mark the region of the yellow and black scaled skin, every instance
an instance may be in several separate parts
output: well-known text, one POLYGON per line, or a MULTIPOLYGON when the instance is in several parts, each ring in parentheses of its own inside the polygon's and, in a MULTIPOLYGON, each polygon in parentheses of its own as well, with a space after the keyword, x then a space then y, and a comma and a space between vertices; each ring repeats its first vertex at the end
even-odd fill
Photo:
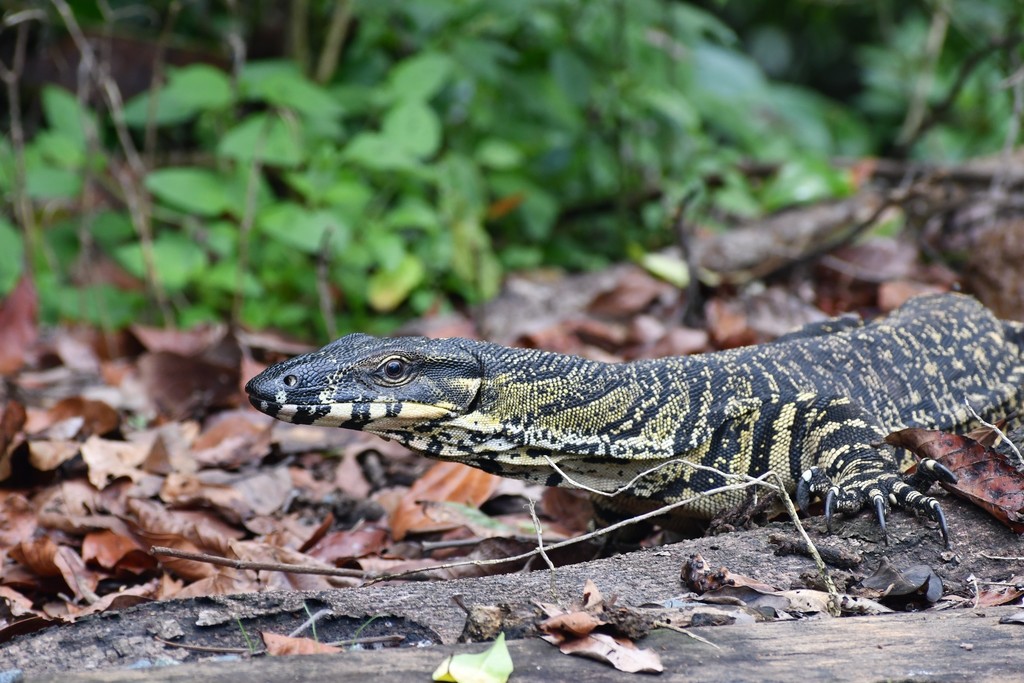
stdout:
POLYGON ((937 501, 921 493, 937 479, 952 480, 952 474, 933 461, 924 461, 912 477, 899 474, 906 454, 878 444, 891 432, 908 426, 961 431, 976 426, 970 410, 991 421, 1016 411, 1024 399, 1024 324, 1000 321, 973 298, 952 293, 915 298, 888 316, 866 325, 856 318, 841 318, 811 325, 768 344, 706 354, 611 364, 576 357, 463 339, 383 338, 353 333, 315 351, 272 366, 248 382, 246 389, 255 408, 288 422, 360 429, 393 439, 428 457, 461 462, 493 473, 554 486, 582 486, 610 493, 632 484, 605 505, 610 508, 650 509, 691 498, 695 500, 673 513, 706 519, 746 498, 742 489, 698 495, 733 482, 726 474, 758 476, 774 469, 804 507, 813 496, 824 496, 826 516, 873 505, 884 528, 884 511, 890 503, 936 519, 948 543, 945 521, 937 501))

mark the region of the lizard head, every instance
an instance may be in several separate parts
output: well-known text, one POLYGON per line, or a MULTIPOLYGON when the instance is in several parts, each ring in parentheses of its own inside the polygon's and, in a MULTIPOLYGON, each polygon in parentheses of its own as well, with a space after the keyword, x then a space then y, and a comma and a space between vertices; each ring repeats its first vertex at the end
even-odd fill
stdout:
POLYGON ((262 412, 287 422, 373 431, 410 430, 420 424, 448 420, 470 411, 479 391, 483 373, 481 361, 461 339, 430 339, 418 337, 378 338, 363 334, 350 334, 316 351, 298 356, 268 368, 250 380, 245 389, 253 406, 262 412))

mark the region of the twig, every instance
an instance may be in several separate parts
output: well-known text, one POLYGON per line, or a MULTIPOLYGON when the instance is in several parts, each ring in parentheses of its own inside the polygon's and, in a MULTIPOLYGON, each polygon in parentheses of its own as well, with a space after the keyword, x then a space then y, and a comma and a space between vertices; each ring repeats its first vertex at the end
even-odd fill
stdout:
POLYGON ((323 617, 334 614, 333 610, 325 608, 312 615, 305 621, 288 634, 289 637, 300 637, 306 629, 312 627, 314 640, 317 638, 316 631, 316 623, 323 617))
POLYGON ((143 149, 148 161, 153 164, 157 140, 157 133, 156 114, 162 89, 165 84, 164 78, 166 63, 166 53, 168 44, 173 34, 173 28, 181 8, 181 0, 172 0, 167 9, 167 18, 155 45, 155 56, 153 64, 153 73, 150 81, 148 105, 143 140, 143 149))
POLYGON ((778 483, 777 491, 792 521, 807 547, 809 553, 814 561, 822 580, 826 587, 829 597, 828 611, 831 615, 837 617, 841 615, 841 597, 830 575, 825 563, 817 549, 806 532, 800 520, 796 509, 781 479, 777 473, 772 470, 769 474, 773 475, 778 483))
POLYGON ((721 647, 710 641, 686 629, 671 623, 656 621, 654 623, 654 628, 664 628, 687 636, 693 639, 710 646, 721 651, 721 647))
POLYGON ((1003 561, 1024 562, 1024 556, 1000 556, 990 555, 982 551, 979 555, 987 559, 999 561, 1003 561))
POLYGON ((200 652, 218 653, 227 654, 258 654, 253 652, 248 648, 241 648, 217 646, 204 646, 185 643, 178 643, 154 636, 155 640, 163 645, 200 652))
POLYGON ((318 63, 315 74, 316 83, 324 84, 330 81, 336 70, 352 19, 352 0, 336 0, 318 63))
POLYGON ((292 0, 288 23, 288 34, 292 57, 304 74, 307 70, 310 62, 308 23, 309 19, 309 0, 292 0))
POLYGON ((917 133, 920 129, 925 116, 929 92, 934 81, 936 68, 948 30, 950 15, 947 7, 940 2, 932 16, 930 25, 924 48, 926 63, 918 75, 914 83, 908 108, 902 125, 897 137, 897 144, 905 144, 918 138, 917 133))
POLYGON ((992 54, 1005 49, 1011 50, 1024 40, 1024 33, 1014 33, 992 41, 962 61, 955 80, 942 101, 931 109, 914 131, 912 136, 897 146, 898 151, 903 154, 930 129, 940 122, 953 105, 971 74, 992 54))
POLYGON ((9 68, 0 59, 0 79, 4 81, 10 115, 10 136, 15 165, 12 187, 13 202, 17 221, 22 225, 26 238, 26 266, 31 267, 32 255, 36 254, 41 240, 29 197, 26 191, 27 173, 25 153, 25 136, 22 121, 19 82, 24 70, 28 33, 28 21, 45 21, 45 13, 38 10, 28 10, 14 13, 4 18, 2 29, 16 27, 16 33, 11 64, 9 68))
POLYGON ((147 282, 164 322, 170 322, 172 316, 167 297, 158 277, 153 244, 152 226, 147 194, 138 188, 138 182, 146 175, 146 168, 140 157, 129 132, 124 114, 124 107, 119 88, 107 69, 98 60, 95 51, 84 34, 75 17, 74 12, 65 0, 50 0, 60 15, 68 32, 81 55, 80 74, 88 73, 98 85, 109 110, 110 118, 130 172, 116 164, 114 174, 124 194, 132 220, 132 224, 138 234, 147 282))
POLYGON ((358 578, 366 578, 366 571, 332 567, 322 567, 281 563, 256 562, 233 559, 204 553, 195 553, 162 546, 152 546, 149 551, 151 555, 171 557, 242 570, 269 571, 276 571, 288 573, 358 578))
MULTIPOLYGON (((728 492, 741 490, 757 485, 765 486, 774 490, 776 486, 765 481, 771 473, 766 473, 760 476, 738 483, 716 487, 682 500, 662 506, 643 514, 632 517, 583 535, 548 545, 545 550, 551 551, 604 536, 615 532, 630 525, 659 517, 673 510, 687 506, 704 497, 728 492)), ((537 556, 539 552, 535 549, 525 553, 508 557, 483 560, 468 560, 409 570, 393 574, 387 574, 371 578, 365 583, 368 585, 382 581, 404 578, 421 573, 470 566, 489 566, 524 560, 537 556)))
POLYGON ((403 642, 407 636, 397 634, 389 635, 362 637, 336 641, 331 642, 326 644, 337 647, 342 647, 354 645, 388 643, 392 643, 397 644, 403 642))
POLYGON ((747 480, 748 475, 724 472, 718 469, 690 461, 684 458, 672 458, 641 472, 625 484, 610 492, 598 490, 576 480, 559 467, 549 455, 543 456, 552 469, 574 487, 599 496, 614 497, 629 490, 639 480, 667 466, 674 464, 681 464, 696 470, 707 471, 717 474, 726 479, 737 480, 747 480))
POLYGON ((536 507, 535 502, 532 498, 528 500, 528 506, 531 518, 536 532, 537 548, 539 554, 544 560, 553 573, 555 570, 555 566, 548 556, 545 550, 541 524, 536 512, 536 507))
POLYGON ((1013 442, 995 425, 988 422, 979 416, 970 404, 968 399, 965 397, 964 402, 972 417, 985 427, 995 432, 1000 438, 1000 440, 1005 442, 1016 456, 1021 467, 1024 467, 1024 457, 1021 452, 1013 442))
POLYGON ((334 315, 334 301, 329 280, 329 269, 331 260, 330 245, 330 240, 334 230, 334 226, 329 224, 323 233, 316 259, 316 285, 321 316, 323 318, 326 332, 329 339, 335 339, 337 335, 337 328, 334 315))

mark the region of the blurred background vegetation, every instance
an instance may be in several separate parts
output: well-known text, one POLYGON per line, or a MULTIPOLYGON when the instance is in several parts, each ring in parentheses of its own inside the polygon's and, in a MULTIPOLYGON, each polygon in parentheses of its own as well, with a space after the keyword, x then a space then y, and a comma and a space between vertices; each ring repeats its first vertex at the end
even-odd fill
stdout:
POLYGON ((384 333, 410 317, 481 302, 496 294, 504 272, 545 266, 580 270, 643 257, 675 241, 671 216, 685 196, 699 209, 702 227, 713 230, 790 205, 850 194, 856 182, 844 161, 879 155, 946 162, 1001 152, 1020 137, 1024 17, 1020 0, 710 0, 336 0, 6 1, 0 38, 4 138, 0 142, 0 297, 30 272, 46 323, 82 321, 112 329, 135 321, 186 326, 210 320, 284 329, 314 342, 355 329, 384 333))

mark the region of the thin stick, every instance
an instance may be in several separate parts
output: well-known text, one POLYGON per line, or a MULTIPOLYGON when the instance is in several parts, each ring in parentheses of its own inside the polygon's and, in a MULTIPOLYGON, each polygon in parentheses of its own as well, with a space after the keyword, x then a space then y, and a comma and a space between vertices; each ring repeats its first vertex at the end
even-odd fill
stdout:
POLYGON ((693 639, 710 646, 721 651, 721 647, 710 641, 686 629, 671 623, 655 621, 654 627, 659 628, 664 628, 687 636, 693 639))
POLYGON ((1016 456, 1019 462, 1020 466, 1024 466, 1024 457, 1013 442, 995 425, 988 422, 979 416, 970 404, 966 397, 964 403, 974 419, 984 426, 994 431, 1000 438, 1000 440, 1008 444, 1010 448, 1016 456))
MULTIPOLYGON (((546 550, 551 551, 606 535, 633 524, 661 516, 672 510, 687 506, 704 497, 721 493, 742 490, 758 484, 775 490, 776 486, 765 481, 771 473, 770 472, 743 482, 713 488, 696 495, 658 508, 646 513, 632 517, 583 535, 548 545, 546 550)), ((484 560, 469 560, 449 563, 378 576, 369 579, 365 584, 368 585, 382 581, 404 578, 421 573, 470 566, 487 566, 520 561, 539 555, 538 550, 534 550, 514 556, 484 560)))
POLYGON ((362 570, 281 563, 254 562, 234 559, 203 553, 195 553, 162 546, 152 546, 149 551, 151 555, 171 557, 242 570, 269 571, 276 571, 288 573, 358 578, 365 578, 367 574, 362 570))
POLYGON ((796 509, 778 474, 773 471, 769 473, 778 481, 778 493, 790 517, 798 532, 807 546, 809 552, 827 589, 829 597, 828 611, 832 616, 837 617, 841 615, 841 597, 829 573, 827 566, 801 523, 796 509))

